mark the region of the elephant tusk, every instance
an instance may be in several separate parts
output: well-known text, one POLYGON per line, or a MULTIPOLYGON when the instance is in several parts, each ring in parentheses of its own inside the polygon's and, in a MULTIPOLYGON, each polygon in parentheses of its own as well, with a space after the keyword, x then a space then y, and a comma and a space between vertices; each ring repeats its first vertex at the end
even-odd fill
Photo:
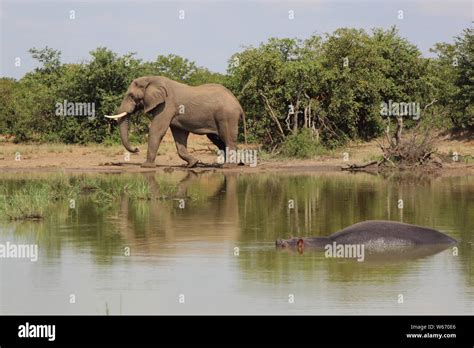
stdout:
POLYGON ((128 114, 126 113, 128 112, 122 112, 121 114, 109 116, 110 115, 105 115, 106 118, 113 119, 118 119, 123 117, 128 114))

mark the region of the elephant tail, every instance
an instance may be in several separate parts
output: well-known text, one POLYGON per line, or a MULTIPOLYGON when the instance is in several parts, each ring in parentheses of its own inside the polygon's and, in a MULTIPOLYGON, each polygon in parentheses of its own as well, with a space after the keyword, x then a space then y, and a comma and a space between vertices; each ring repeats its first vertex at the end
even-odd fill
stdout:
POLYGON ((241 116, 243 121, 244 137, 245 144, 247 145, 247 133, 246 120, 246 116, 244 111, 242 109, 241 116))

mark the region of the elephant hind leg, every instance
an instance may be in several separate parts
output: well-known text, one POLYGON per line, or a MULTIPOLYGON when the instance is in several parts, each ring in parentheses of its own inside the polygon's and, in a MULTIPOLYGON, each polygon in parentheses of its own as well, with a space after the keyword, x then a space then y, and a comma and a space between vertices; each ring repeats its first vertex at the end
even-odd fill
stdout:
POLYGON ((193 167, 200 161, 194 157, 189 154, 187 150, 187 140, 190 132, 174 127, 170 127, 172 132, 173 138, 174 138, 178 154, 180 158, 184 160, 188 163, 188 167, 193 167))
POLYGON ((237 148, 238 123, 238 121, 236 122, 231 121, 233 120, 226 120, 226 121, 219 123, 218 126, 219 137, 224 143, 226 147, 230 150, 236 150, 237 148))
POLYGON ((224 142, 218 135, 214 134, 207 134, 208 139, 221 150, 225 151, 225 148, 226 146, 224 142))
MULTIPOLYGON (((231 120, 218 124, 219 138, 224 142, 225 146, 225 151, 236 151, 237 149, 238 122, 233 122, 231 120)), ((237 165, 237 163, 229 163, 225 162, 224 167, 232 167, 237 165)), ((227 158, 227 152, 226 154, 226 160, 227 158)))

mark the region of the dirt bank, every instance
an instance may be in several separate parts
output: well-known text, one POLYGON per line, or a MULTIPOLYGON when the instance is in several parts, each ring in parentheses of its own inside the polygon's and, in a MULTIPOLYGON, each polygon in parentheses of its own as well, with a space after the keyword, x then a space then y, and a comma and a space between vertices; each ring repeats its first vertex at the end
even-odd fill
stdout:
MULTIPOLYGON (((98 145, 85 146, 56 144, 26 145, 7 143, 0 143, 0 172, 53 172, 57 171, 76 172, 102 172, 109 173, 187 170, 184 166, 185 162, 178 157, 171 134, 166 134, 156 160, 157 168, 153 169, 140 168, 140 164, 145 160, 146 152, 146 144, 140 145, 140 154, 131 154, 129 160, 125 157, 125 151, 121 145, 108 146, 98 145)), ((287 171, 295 172, 318 171, 339 171, 341 167, 351 163, 361 163, 370 161, 380 155, 380 150, 375 141, 366 143, 353 143, 344 148, 332 151, 326 155, 306 160, 271 159, 267 156, 260 156, 257 167, 241 166, 235 168, 225 169, 208 166, 194 168, 195 171, 214 170, 223 170, 245 172, 287 171), (344 152, 348 153, 348 161, 344 161, 344 152)), ((439 142, 439 152, 447 156, 452 156, 452 152, 457 152, 462 160, 458 161, 448 161, 440 171, 445 175, 474 175, 474 161, 472 157, 466 160, 464 156, 474 156, 474 141, 467 139, 458 140, 446 137, 439 142)), ((188 148, 190 153, 204 163, 213 164, 217 159, 214 145, 208 141, 206 137, 190 135, 188 148)))

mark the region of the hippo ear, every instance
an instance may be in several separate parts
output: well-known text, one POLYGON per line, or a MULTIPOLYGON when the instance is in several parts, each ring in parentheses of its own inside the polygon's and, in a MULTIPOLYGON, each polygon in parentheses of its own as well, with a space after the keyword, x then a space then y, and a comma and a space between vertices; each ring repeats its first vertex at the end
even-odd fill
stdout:
POLYGON ((298 239, 296 246, 297 244, 297 250, 299 254, 303 254, 304 250, 304 241, 301 237, 300 239, 298 239))

